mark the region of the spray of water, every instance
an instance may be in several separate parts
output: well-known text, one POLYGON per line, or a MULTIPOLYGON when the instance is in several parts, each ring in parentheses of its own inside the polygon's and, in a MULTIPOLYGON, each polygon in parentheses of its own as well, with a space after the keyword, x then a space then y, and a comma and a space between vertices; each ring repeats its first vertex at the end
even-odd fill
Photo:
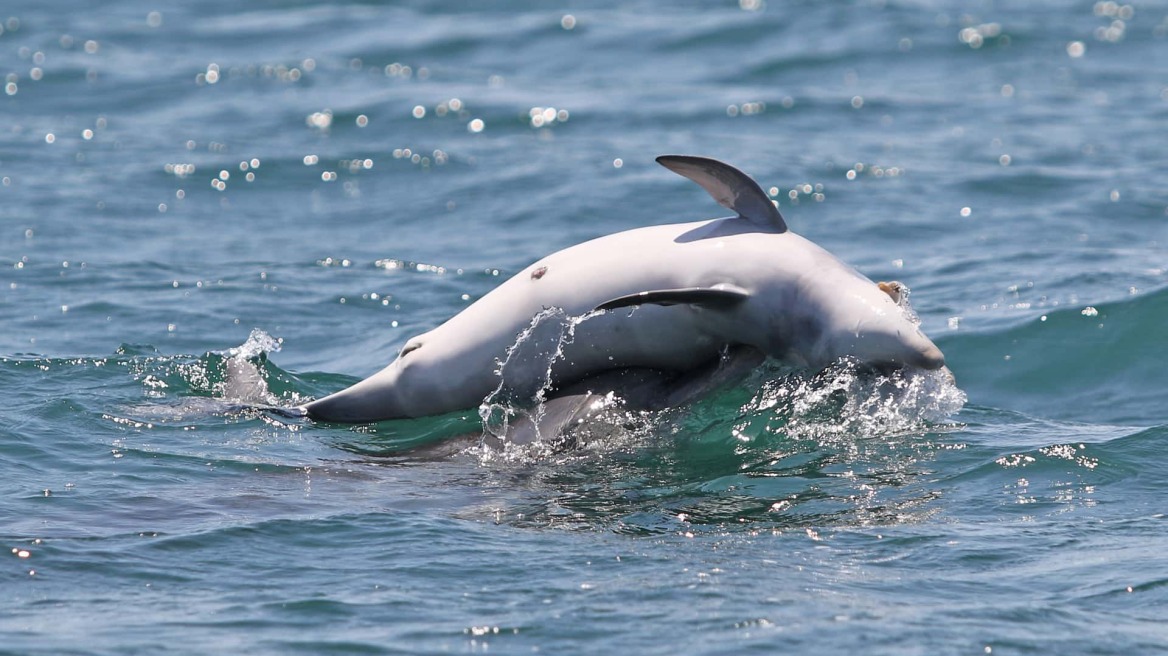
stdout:
MULTIPOLYGON (((946 421, 961 410, 966 401, 966 394, 957 387, 953 374, 946 368, 934 371, 906 369, 876 370, 850 359, 842 359, 818 373, 794 372, 765 380, 756 394, 741 410, 741 416, 734 433, 740 439, 751 434, 747 427, 762 420, 768 433, 825 443, 852 442, 858 437, 890 437, 947 428, 946 421)), ((911 290, 901 282, 881 283, 882 288, 887 287, 904 316, 916 326, 921 322, 909 300, 911 290)))
POLYGON ((552 388, 554 367, 563 359, 565 347, 573 343, 578 326, 601 312, 591 312, 580 315, 570 315, 560 308, 550 307, 536 314, 527 328, 522 331, 497 364, 496 374, 499 378, 499 385, 480 403, 479 414, 483 424, 484 437, 506 442, 509 427, 519 418, 524 417, 532 423, 539 442, 539 424, 544 415, 547 394, 552 388))
POLYGON ((750 441, 766 434, 825 443, 849 442, 859 437, 888 437, 936 430, 963 407, 966 397, 947 370, 934 371, 898 370, 879 372, 849 360, 842 360, 817 373, 795 372, 764 382, 749 402, 742 407, 733 433, 741 441, 750 441))
POLYGON ((217 390, 222 397, 236 402, 274 405, 280 402, 270 390, 257 359, 265 354, 280 351, 283 342, 260 329, 255 328, 243 344, 224 353, 224 377, 217 390))
POLYGON ((243 359, 249 359, 257 357, 263 354, 279 352, 282 347, 283 339, 273 337, 261 329, 254 328, 247 339, 242 345, 229 349, 224 353, 229 357, 243 359))
POLYGON ((280 422, 273 417, 296 418, 303 416, 294 408, 303 401, 295 391, 284 392, 283 396, 272 389, 272 383, 281 386, 283 373, 269 363, 265 355, 280 350, 283 341, 255 328, 243 344, 226 350, 207 353, 199 357, 176 356, 132 358, 126 365, 144 388, 150 403, 127 408, 135 417, 154 422, 181 422, 196 417, 221 415, 226 417, 259 416, 266 422, 297 430, 296 425, 280 422), (163 399, 170 399, 169 403, 158 403, 163 399))
MULTIPOLYGON (((917 434, 950 428, 945 422, 962 408, 967 399, 948 370, 928 371, 902 369, 880 370, 846 358, 817 373, 795 370, 772 363, 760 368, 735 390, 714 394, 715 405, 753 387, 755 391, 733 416, 717 408, 712 423, 698 430, 704 440, 712 434, 730 435, 739 443, 779 439, 814 441, 822 445, 855 443, 857 439, 917 434)), ((573 342, 579 325, 599 313, 572 316, 557 308, 549 308, 536 315, 498 363, 499 386, 483 401, 478 411, 483 423, 483 439, 478 450, 482 459, 537 460, 564 447, 560 436, 539 436, 540 420, 544 417, 557 363, 563 360, 565 348, 573 342), (509 443, 508 434, 518 422, 530 423, 536 432, 536 440, 522 445, 509 443)), ((626 444, 626 437, 641 438, 662 421, 673 428, 666 432, 688 431, 696 427, 686 420, 686 408, 661 412, 634 412, 627 409, 620 398, 611 394, 597 399, 585 425, 571 427, 574 444, 596 444, 598 440, 626 444)), ((919 319, 908 301, 910 290, 901 283, 888 283, 895 286, 895 300, 908 319, 917 325, 919 319)))

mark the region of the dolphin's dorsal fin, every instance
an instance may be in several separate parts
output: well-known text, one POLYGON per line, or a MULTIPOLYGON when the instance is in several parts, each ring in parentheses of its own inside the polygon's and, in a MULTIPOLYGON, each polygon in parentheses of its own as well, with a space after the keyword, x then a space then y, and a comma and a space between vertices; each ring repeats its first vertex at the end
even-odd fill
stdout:
POLYGON ((694 181, 706 190, 719 204, 732 210, 760 228, 781 233, 787 231, 786 223, 775 205, 754 180, 736 168, 717 160, 698 156, 664 155, 656 158, 657 162, 669 169, 694 181))
POLYGON ((610 310, 619 308, 649 304, 664 305, 690 304, 711 307, 717 309, 728 309, 750 298, 750 293, 743 289, 729 284, 720 284, 713 287, 697 287, 674 289, 644 291, 615 298, 597 306, 595 310, 610 310))

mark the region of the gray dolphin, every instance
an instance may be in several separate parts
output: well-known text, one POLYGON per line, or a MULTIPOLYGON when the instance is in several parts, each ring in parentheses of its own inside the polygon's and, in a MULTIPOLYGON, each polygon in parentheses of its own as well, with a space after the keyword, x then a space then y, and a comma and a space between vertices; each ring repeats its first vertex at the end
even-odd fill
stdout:
POLYGON ((361 422, 434 415, 477 406, 501 384, 498 370, 520 333, 532 326, 533 317, 552 307, 579 318, 572 338, 550 365, 547 358, 508 363, 507 380, 566 386, 613 369, 634 368, 681 372, 696 370, 717 359, 726 347, 747 347, 796 365, 821 368, 843 357, 873 364, 938 369, 944 365, 944 354, 907 318, 890 293, 814 243, 790 231, 774 203, 749 176, 723 162, 698 156, 658 156, 657 162, 701 185, 718 203, 738 213, 735 217, 647 227, 611 234, 555 252, 529 266, 438 327, 407 341, 397 358, 383 370, 354 385, 302 407, 309 417, 322 421, 361 422))

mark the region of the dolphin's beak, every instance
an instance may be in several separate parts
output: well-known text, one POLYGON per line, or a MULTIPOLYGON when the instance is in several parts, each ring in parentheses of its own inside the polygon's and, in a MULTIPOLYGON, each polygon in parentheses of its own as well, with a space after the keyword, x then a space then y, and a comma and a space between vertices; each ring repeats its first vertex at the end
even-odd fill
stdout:
POLYGON ((392 377, 388 371, 382 371, 352 386, 303 406, 304 410, 311 419, 319 421, 351 423, 365 423, 400 418, 407 416, 399 411, 396 396, 393 391, 392 377))
POLYGON ((346 394, 347 390, 339 392, 317 400, 303 406, 308 417, 316 421, 350 423, 359 423, 377 421, 376 417, 365 404, 357 403, 351 396, 346 394))

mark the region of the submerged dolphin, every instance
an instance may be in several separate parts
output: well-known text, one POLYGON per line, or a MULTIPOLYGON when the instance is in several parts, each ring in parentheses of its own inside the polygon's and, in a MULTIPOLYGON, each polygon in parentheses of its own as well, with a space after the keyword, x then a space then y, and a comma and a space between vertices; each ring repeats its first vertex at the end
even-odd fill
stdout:
POLYGON ((657 162, 699 184, 720 204, 738 213, 735 217, 647 227, 608 235, 553 253, 525 269, 435 329, 410 339, 390 366, 355 385, 306 405, 303 409, 313 420, 359 422, 434 415, 476 406, 501 385, 498 370, 518 336, 547 308, 560 308, 568 316, 583 316, 558 357, 507 363, 506 380, 567 386, 609 370, 642 367, 662 371, 692 371, 714 362, 727 347, 748 347, 796 365, 821 368, 845 356, 873 364, 938 369, 944 365, 943 353, 908 319, 887 291, 812 242, 789 231, 776 206, 751 178, 727 164, 699 156, 660 156, 657 162))

